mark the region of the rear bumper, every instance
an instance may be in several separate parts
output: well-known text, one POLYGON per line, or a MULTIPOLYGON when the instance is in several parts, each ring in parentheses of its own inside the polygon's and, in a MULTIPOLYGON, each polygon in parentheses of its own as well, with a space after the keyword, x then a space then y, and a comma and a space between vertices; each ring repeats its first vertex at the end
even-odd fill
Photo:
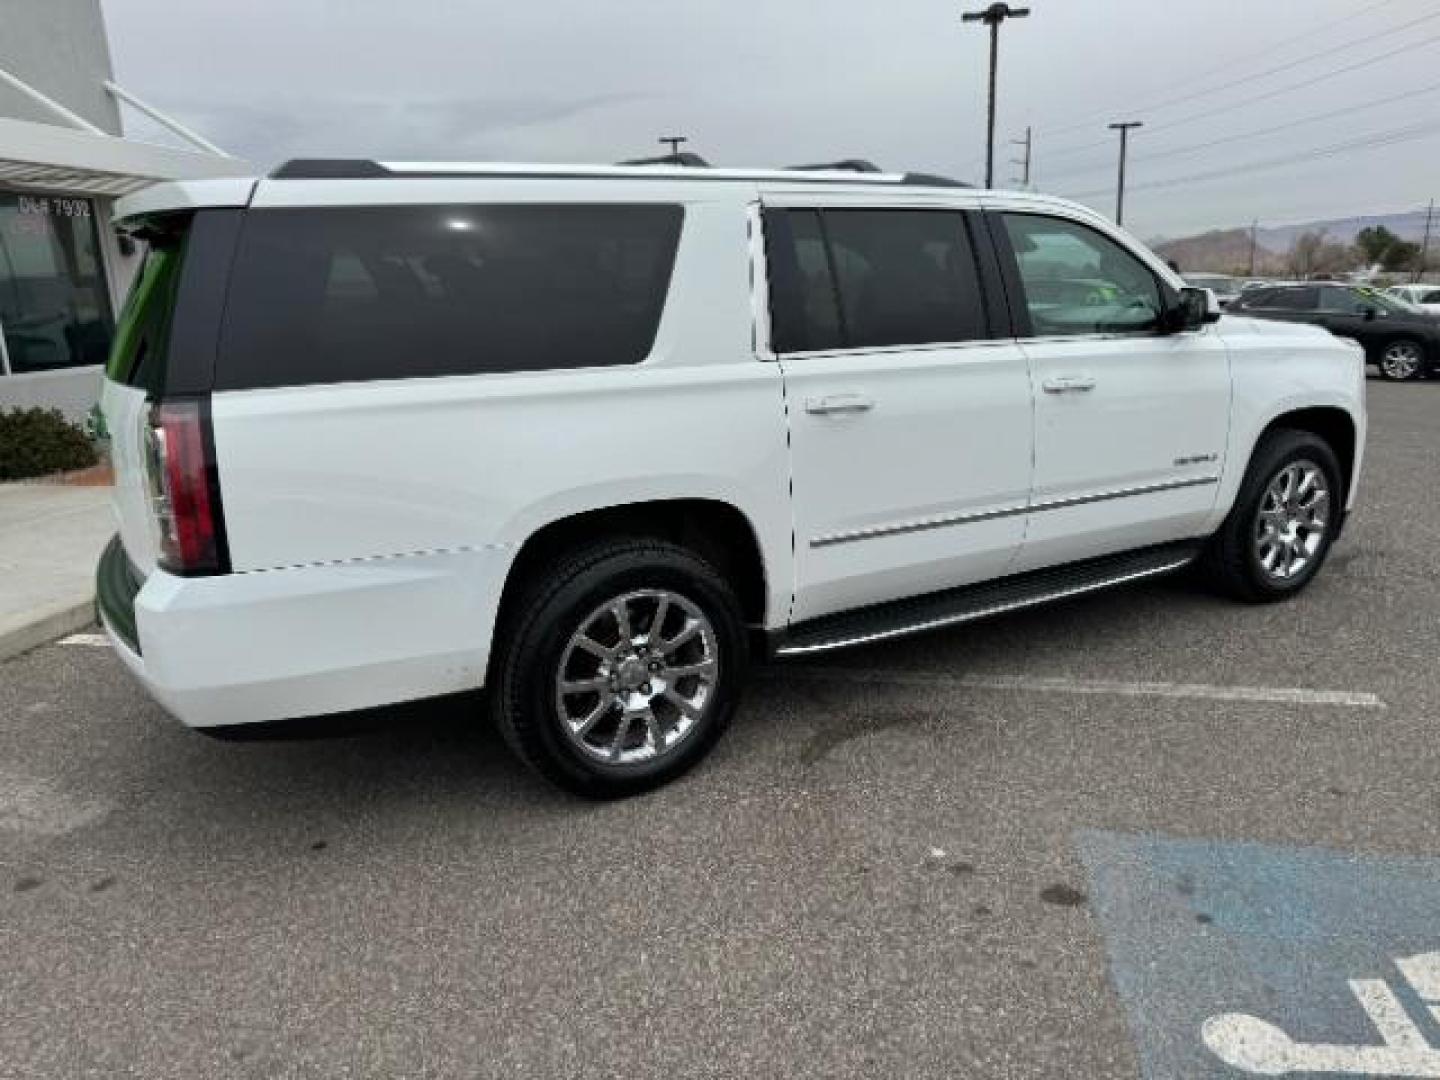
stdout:
POLYGON ((127 625, 123 590, 112 547, 102 557, 97 583, 100 617, 122 660, 150 693, 185 724, 197 728, 228 727, 336 714, 479 688, 483 683, 495 613, 511 553, 505 549, 436 553, 185 579, 156 570, 131 595, 132 622, 127 625))

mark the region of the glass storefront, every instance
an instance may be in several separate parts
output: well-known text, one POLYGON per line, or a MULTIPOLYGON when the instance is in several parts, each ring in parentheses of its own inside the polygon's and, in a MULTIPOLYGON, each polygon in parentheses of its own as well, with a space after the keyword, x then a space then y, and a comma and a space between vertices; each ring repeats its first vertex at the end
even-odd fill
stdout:
POLYGON ((19 374, 104 364, 114 326, 99 245, 96 210, 91 200, 71 197, 0 193, 0 327, 3 331, 9 374, 19 374))

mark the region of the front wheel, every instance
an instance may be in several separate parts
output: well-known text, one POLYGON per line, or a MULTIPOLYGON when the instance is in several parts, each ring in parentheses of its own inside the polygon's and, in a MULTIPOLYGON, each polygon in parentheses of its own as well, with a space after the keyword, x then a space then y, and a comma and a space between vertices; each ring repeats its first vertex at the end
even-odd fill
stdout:
POLYGON ((1403 339, 1389 342, 1382 351, 1377 365, 1383 378, 1394 381, 1409 381, 1421 378, 1424 372, 1424 353, 1419 343, 1408 339, 1403 339))
POLYGON ((1266 435, 1257 447, 1230 513, 1209 544, 1204 559, 1209 578, 1223 591, 1250 602, 1277 601, 1296 594, 1317 575, 1334 541, 1344 503, 1340 465, 1331 447, 1318 436, 1304 431, 1280 430, 1266 435))
POLYGON ((735 707, 747 665, 747 643, 739 606, 730 585, 706 562, 685 548, 653 540, 616 540, 575 554, 521 598, 501 632, 491 690, 491 710, 503 735, 522 760, 555 784, 584 796, 610 798, 638 793, 673 779, 699 761, 720 737, 735 707))

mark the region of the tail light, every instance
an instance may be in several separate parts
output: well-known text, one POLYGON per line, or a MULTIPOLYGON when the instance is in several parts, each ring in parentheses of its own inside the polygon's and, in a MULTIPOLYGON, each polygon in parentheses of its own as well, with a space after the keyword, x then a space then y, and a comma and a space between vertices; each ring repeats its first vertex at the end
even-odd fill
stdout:
POLYGON ((146 469, 159 554, 158 565, 169 572, 187 577, 228 573, 228 562, 207 403, 198 399, 161 402, 151 407, 146 434, 146 469))

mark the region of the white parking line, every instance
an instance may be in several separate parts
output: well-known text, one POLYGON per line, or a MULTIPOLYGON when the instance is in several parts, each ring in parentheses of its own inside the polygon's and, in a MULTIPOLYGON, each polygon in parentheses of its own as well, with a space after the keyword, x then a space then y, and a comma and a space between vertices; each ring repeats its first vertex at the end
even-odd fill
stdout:
POLYGON ((110 647, 110 642, 107 636, 101 633, 76 633, 61 639, 57 644, 64 646, 110 647))
POLYGON ((765 672, 772 679, 796 678, 858 684, 883 684, 954 690, 1029 692, 1327 706, 1347 708, 1385 709, 1385 701, 1370 692, 1282 687, 1226 686, 1212 684, 1078 679, 1065 677, 990 676, 958 676, 913 672, 779 665, 765 672))

